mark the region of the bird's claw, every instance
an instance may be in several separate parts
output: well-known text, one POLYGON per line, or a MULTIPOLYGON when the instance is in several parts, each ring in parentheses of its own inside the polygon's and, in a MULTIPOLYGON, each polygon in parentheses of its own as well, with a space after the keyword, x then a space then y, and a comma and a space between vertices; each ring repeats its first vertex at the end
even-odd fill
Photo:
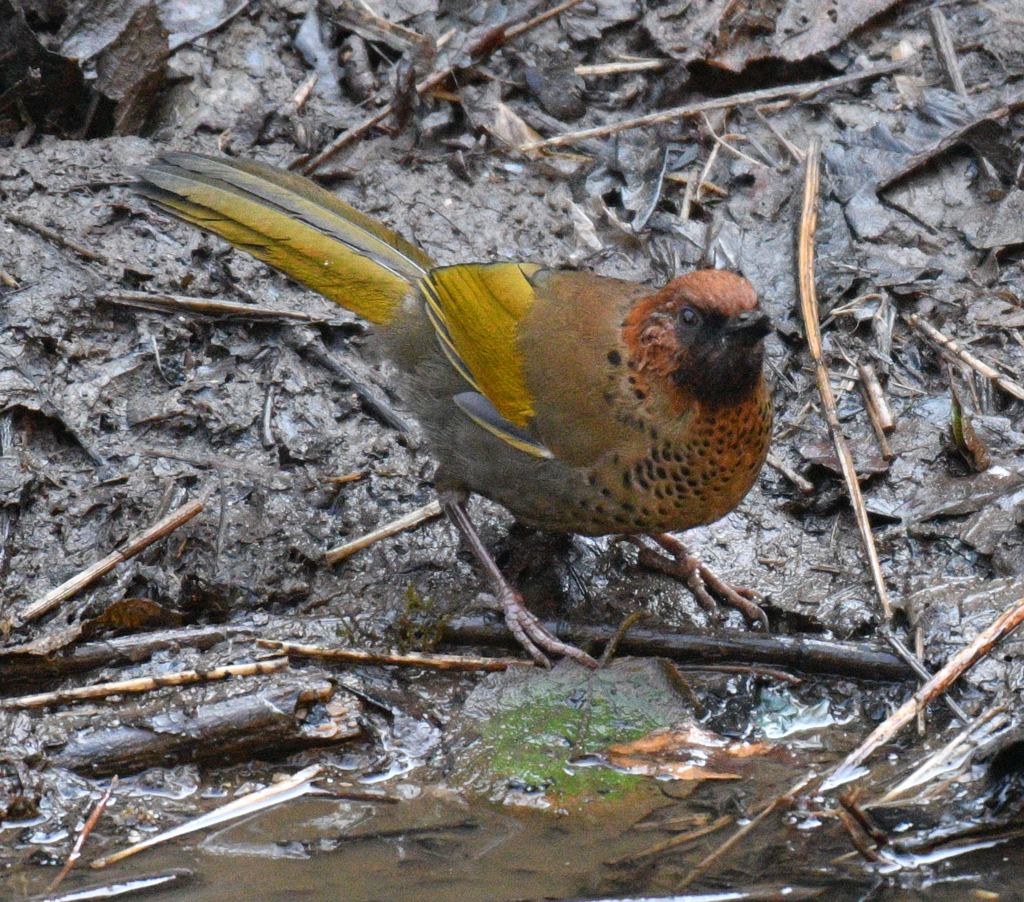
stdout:
POLYGON ((672 556, 668 559, 639 544, 641 563, 680 579, 704 608, 713 613, 718 613, 720 602, 741 612, 748 621, 765 631, 769 632, 769 621, 759 603, 763 601, 763 596, 754 590, 734 587, 728 584, 697 558, 689 554, 682 542, 671 534, 657 534, 650 536, 672 556))
POLYGON ((568 657, 589 668, 598 668, 598 662, 587 653, 572 645, 562 641, 545 627, 536 616, 529 612, 514 592, 502 598, 506 622, 514 637, 539 665, 550 669, 551 663, 545 651, 553 655, 568 657))
POLYGON ((726 583, 704 564, 693 559, 696 563, 696 576, 705 586, 705 592, 714 604, 714 600, 707 590, 724 603, 740 611, 748 620, 766 632, 770 631, 769 620, 758 602, 763 601, 763 596, 755 591, 740 587, 734 587, 726 583))

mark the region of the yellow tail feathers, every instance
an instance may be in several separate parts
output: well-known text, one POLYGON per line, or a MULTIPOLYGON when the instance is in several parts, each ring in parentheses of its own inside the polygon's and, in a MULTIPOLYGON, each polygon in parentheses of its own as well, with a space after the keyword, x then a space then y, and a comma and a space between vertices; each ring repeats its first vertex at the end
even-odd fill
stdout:
POLYGON ((221 237, 373 323, 388 324, 410 287, 435 266, 425 253, 396 234, 302 177, 263 165, 183 153, 169 153, 142 170, 139 191, 167 211, 221 237))

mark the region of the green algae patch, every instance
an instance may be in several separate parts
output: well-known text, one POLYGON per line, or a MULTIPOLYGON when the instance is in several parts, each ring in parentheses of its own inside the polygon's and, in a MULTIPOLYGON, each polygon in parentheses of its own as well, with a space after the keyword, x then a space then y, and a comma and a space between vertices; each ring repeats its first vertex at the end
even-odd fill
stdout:
POLYGON ((620 801, 625 794, 651 789, 652 780, 602 766, 598 757, 609 745, 633 741, 656 729, 691 720, 692 715, 672 687, 661 662, 651 659, 623 659, 595 672, 566 661, 549 671, 517 669, 487 676, 471 694, 457 718, 455 766, 447 778, 452 785, 505 802, 541 808, 575 809, 582 805, 602 801, 620 801))

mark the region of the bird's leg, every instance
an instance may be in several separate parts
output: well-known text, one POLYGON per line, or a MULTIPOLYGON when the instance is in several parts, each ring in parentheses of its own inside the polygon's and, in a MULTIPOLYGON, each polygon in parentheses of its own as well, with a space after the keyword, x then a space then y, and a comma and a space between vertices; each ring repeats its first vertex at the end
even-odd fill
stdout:
POLYGON ((640 559, 643 564, 675 577, 683 582, 702 606, 711 611, 719 610, 715 599, 738 610, 751 622, 758 624, 766 632, 770 629, 767 617, 758 603, 762 598, 759 593, 749 589, 730 586, 696 557, 690 554, 682 541, 668 533, 653 533, 649 536, 672 556, 668 559, 643 546, 637 538, 631 537, 640 549, 640 559))
POLYGON ((599 665, 592 657, 574 646, 563 642, 543 626, 537 617, 527 610, 518 594, 503 576, 472 523, 465 508, 464 501, 453 492, 443 491, 439 493, 442 506, 451 521, 456 527, 486 573, 502 605, 507 625, 516 639, 535 661, 545 667, 551 667, 550 661, 545 653, 569 657, 586 666, 595 668, 599 665))

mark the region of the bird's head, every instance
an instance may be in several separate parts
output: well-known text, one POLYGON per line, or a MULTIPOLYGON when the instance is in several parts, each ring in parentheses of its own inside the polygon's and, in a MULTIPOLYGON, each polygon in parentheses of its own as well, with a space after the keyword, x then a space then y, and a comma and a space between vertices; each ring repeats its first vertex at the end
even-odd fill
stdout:
POLYGON ((747 280, 734 274, 718 270, 701 270, 678 277, 655 293, 638 301, 629 312, 623 324, 623 336, 638 387, 656 380, 678 396, 681 403, 696 401, 707 408, 716 408, 738 402, 748 396, 761 381, 764 354, 763 340, 772 328, 769 318, 759 310, 756 292, 747 280))

